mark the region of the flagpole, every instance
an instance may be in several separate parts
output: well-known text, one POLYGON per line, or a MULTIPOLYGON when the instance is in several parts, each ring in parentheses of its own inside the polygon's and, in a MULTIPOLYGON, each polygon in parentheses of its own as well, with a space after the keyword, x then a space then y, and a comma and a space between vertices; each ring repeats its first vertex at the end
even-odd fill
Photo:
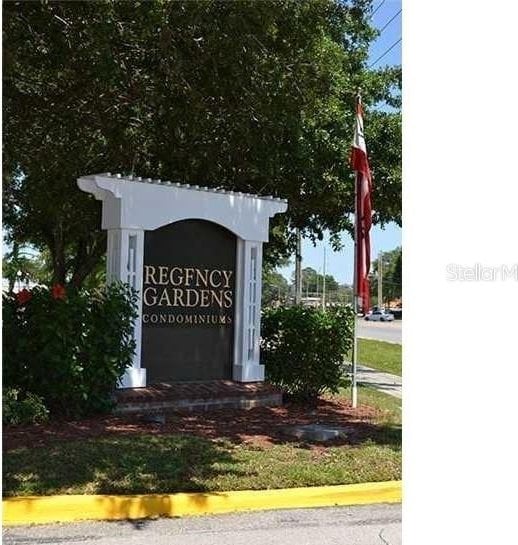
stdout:
POLYGON ((351 377, 352 375, 351 388, 352 407, 357 408, 357 373, 358 351, 358 336, 357 317, 360 305, 363 312, 369 312, 370 301, 368 276, 370 265, 370 238, 369 233, 372 222, 371 191, 372 180, 368 160, 363 127, 363 112, 361 106, 361 94, 358 88, 356 100, 356 119, 353 143, 351 153, 351 163, 355 173, 354 206, 354 281, 353 285, 354 299, 353 305, 354 315, 352 360, 351 377))
POLYGON ((355 177, 355 209, 354 240, 354 268, 353 291, 353 309, 354 313, 353 332, 352 370, 351 391, 352 405, 353 409, 357 407, 357 354, 358 350, 357 337, 357 325, 358 303, 358 236, 359 232, 358 211, 358 190, 360 173, 356 172, 355 177))
MULTIPOLYGON (((353 289, 353 309, 354 313, 353 332, 352 366, 351 373, 351 398, 352 408, 357 408, 357 364, 358 344, 357 339, 358 291, 359 284, 358 271, 358 254, 359 224, 358 217, 359 211, 358 200, 359 196, 360 172, 356 171, 355 174, 354 208, 355 212, 354 217, 354 266, 353 289)), ((358 88, 355 107, 355 115, 357 114, 358 104, 361 100, 360 89, 358 88)))

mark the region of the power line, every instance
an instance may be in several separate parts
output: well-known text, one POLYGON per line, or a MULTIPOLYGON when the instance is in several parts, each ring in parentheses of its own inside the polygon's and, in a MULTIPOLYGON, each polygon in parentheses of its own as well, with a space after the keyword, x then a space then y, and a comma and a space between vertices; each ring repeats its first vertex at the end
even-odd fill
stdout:
POLYGON ((382 27, 380 31, 380 35, 399 14, 401 14, 402 10, 401 8, 386 24, 382 27))
POLYGON ((384 4, 385 0, 382 0, 381 2, 376 9, 372 12, 371 17, 374 16, 375 13, 380 9, 383 4, 384 4))
POLYGON ((386 55, 398 44, 402 41, 402 38, 398 38, 400 39, 398 40, 393 44, 380 56, 373 62, 370 64, 368 68, 370 68, 376 64, 379 61, 386 55))

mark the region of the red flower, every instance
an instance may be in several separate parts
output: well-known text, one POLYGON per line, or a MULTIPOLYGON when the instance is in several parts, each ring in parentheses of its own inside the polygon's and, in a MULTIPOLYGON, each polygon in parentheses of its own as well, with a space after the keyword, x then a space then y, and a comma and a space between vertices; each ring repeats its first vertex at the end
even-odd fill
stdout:
POLYGON ((25 288, 20 291, 16 294, 17 300, 19 305, 23 305, 29 301, 32 297, 32 295, 30 291, 25 288))
POLYGON ((52 295, 54 299, 64 299, 66 294, 66 291, 64 286, 60 284, 55 284, 52 288, 52 295))

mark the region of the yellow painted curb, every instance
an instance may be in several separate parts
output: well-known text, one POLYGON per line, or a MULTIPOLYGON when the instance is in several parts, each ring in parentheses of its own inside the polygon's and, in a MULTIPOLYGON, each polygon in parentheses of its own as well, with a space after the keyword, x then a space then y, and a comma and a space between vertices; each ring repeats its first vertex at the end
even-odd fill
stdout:
POLYGON ((71 495, 15 497, 3 499, 3 525, 11 525, 77 521, 78 520, 105 520, 136 519, 163 516, 171 517, 221 513, 236 511, 316 507, 395 502, 401 502, 401 481, 332 486, 253 491, 240 491, 205 493, 179 493, 168 495, 71 495))

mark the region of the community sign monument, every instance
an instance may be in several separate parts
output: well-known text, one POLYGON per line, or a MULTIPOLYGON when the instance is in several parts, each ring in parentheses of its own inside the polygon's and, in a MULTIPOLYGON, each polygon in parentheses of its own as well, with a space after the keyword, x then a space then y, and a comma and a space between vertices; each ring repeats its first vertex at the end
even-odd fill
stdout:
POLYGON ((263 243, 268 241, 269 218, 287 210, 287 202, 282 199, 132 176, 106 173, 84 176, 78 179, 79 188, 102 201, 102 228, 107 231, 107 282, 121 281, 129 284, 138 293, 138 315, 134 330, 136 349, 132 365, 126 372, 120 384, 121 388, 134 388, 162 382, 219 380, 224 379, 240 382, 255 382, 264 380, 264 370, 259 358, 262 254, 263 243))

